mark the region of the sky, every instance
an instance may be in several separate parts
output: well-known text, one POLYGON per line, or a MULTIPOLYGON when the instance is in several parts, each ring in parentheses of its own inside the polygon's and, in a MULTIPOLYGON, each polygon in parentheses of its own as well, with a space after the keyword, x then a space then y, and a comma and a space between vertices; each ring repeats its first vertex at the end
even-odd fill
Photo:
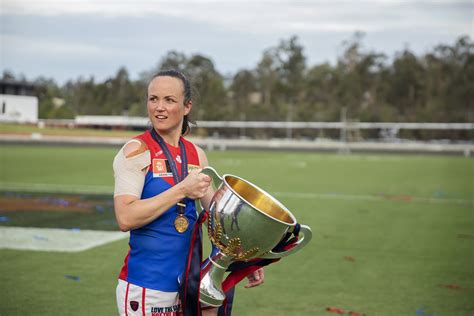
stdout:
POLYGON ((98 82, 114 76, 120 67, 125 66, 132 78, 137 78, 140 72, 153 70, 168 51, 174 50, 190 56, 198 53, 210 58, 219 72, 228 77, 240 70, 255 68, 266 49, 277 46, 279 42, 297 36, 307 59, 307 65, 311 66, 327 62, 334 64, 344 51, 343 41, 350 39, 356 31, 364 32, 363 45, 364 50, 384 53, 390 58, 406 48, 421 56, 439 44, 453 44, 462 34, 474 39, 474 0, 463 1, 449 0, 428 1, 354 0, 182 0, 1 0, 0 23, 1 71, 8 70, 17 75, 22 74, 31 80, 39 76, 55 79, 59 84, 71 79, 94 77, 98 82))

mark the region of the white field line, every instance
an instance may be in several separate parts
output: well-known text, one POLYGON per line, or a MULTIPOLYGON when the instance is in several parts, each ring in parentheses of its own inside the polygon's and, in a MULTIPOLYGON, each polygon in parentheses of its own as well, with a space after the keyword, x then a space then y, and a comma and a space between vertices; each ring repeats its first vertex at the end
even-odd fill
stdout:
POLYGON ((337 200, 360 201, 400 201, 424 203, 456 204, 474 204, 474 200, 467 199, 447 198, 435 198, 419 197, 407 195, 356 195, 350 194, 328 193, 314 193, 308 192, 304 193, 300 192, 273 192, 273 196, 282 197, 306 199, 328 199, 337 200))
POLYGON ((12 249, 59 252, 77 252, 86 250, 128 237, 129 233, 120 232, 102 231, 70 229, 46 228, 7 227, 6 227, 0 227, 0 249, 12 249))
MULTIPOLYGON (((374 195, 354 194, 332 193, 295 192, 272 192, 273 195, 281 197, 308 199, 329 199, 336 200, 359 201, 406 201, 422 203, 458 204, 474 204, 474 199, 443 198, 429 197, 419 197, 406 194, 400 195, 374 195)), ((93 194, 113 194, 113 187, 107 186, 87 186, 59 184, 27 183, 10 183, 0 182, 0 190, 26 191, 31 192, 66 193, 93 194)))

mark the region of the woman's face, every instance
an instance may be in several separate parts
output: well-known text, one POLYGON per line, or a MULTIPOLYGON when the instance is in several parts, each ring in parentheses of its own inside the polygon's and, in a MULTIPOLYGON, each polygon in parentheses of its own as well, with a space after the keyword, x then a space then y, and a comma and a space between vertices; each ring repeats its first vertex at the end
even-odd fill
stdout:
POLYGON ((179 135, 181 134, 182 123, 184 115, 186 115, 190 112, 192 105, 191 101, 184 105, 184 87, 182 81, 177 78, 166 76, 158 76, 151 81, 148 88, 148 93, 147 106, 148 114, 153 126, 157 131, 168 134, 178 131, 179 135))

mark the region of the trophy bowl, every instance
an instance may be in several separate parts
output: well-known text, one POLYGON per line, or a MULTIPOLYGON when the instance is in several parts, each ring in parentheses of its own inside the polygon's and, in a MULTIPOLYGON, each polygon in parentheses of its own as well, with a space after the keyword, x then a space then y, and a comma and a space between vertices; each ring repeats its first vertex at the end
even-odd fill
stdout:
POLYGON ((282 252, 273 252, 272 250, 288 232, 292 232, 297 223, 295 217, 285 206, 272 196, 257 186, 239 177, 227 174, 220 177, 212 167, 206 167, 201 172, 211 177, 214 189, 214 194, 210 203, 208 221, 208 235, 213 247, 207 262, 202 268, 202 277, 200 289, 200 299, 202 303, 212 306, 220 306, 225 298, 225 294, 222 290, 222 283, 226 269, 235 261, 248 261, 255 258, 270 259, 275 259, 290 255, 301 249, 310 241, 312 236, 311 229, 305 225, 300 225, 300 237, 294 247, 282 252))

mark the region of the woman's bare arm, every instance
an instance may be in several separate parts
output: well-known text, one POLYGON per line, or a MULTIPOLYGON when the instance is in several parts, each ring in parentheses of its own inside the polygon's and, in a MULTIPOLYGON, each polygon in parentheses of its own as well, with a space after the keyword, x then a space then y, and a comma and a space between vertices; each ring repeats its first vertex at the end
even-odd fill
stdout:
MULTIPOLYGON (((181 182, 160 194, 148 199, 141 199, 136 196, 127 194, 115 196, 114 201, 115 214, 119 227, 122 231, 127 231, 141 227, 153 221, 165 212, 171 207, 186 197, 188 198, 195 199, 203 197, 207 191, 211 181, 209 176, 199 173, 201 170, 196 170, 189 173, 189 175, 181 182)), ((130 153, 136 153, 139 146, 139 143, 129 143, 124 148, 124 153, 128 158, 130 153)))

